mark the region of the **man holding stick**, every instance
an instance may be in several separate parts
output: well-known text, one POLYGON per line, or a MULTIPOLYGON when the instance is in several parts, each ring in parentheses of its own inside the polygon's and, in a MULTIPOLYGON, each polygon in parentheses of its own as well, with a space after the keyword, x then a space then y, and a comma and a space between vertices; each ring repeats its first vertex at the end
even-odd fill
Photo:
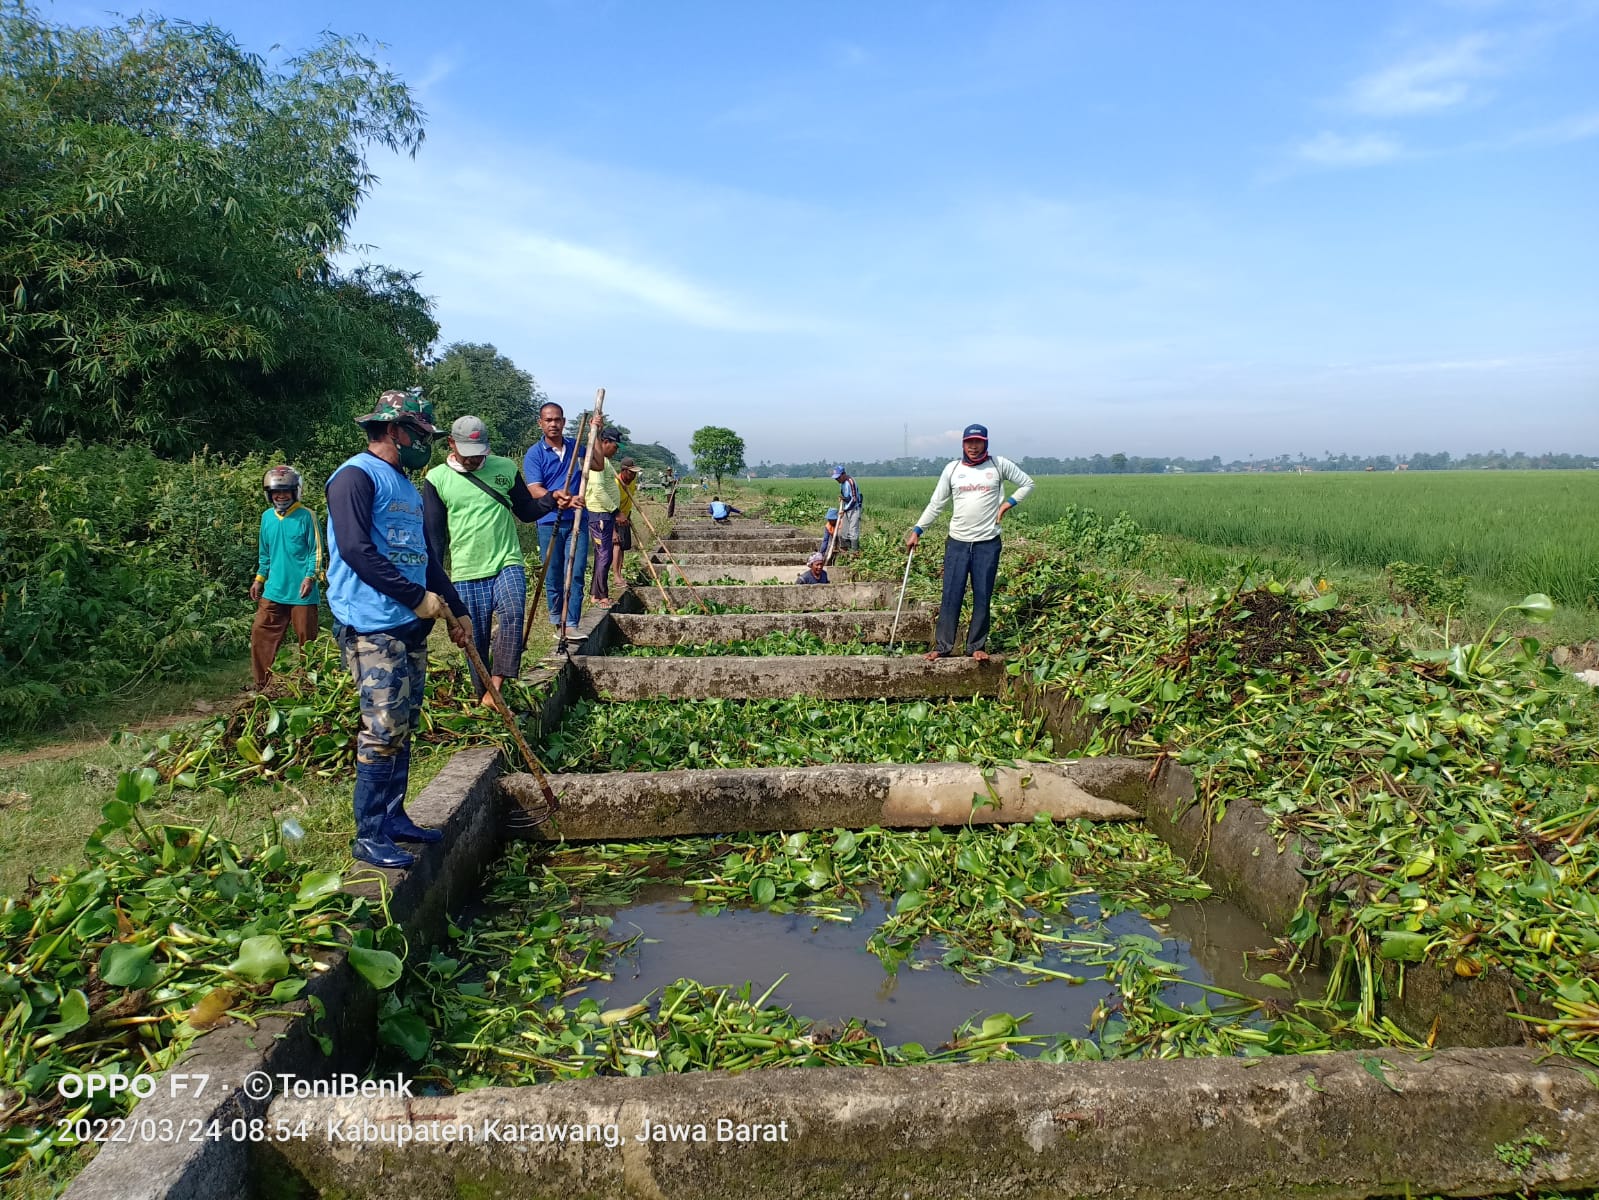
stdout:
POLYGON ((522 473, 529 493, 537 500, 553 494, 557 509, 539 518, 537 529, 540 554, 546 565, 545 586, 550 625, 557 628, 562 626, 563 612, 569 635, 576 636, 581 616, 585 569, 589 553, 589 541, 583 496, 570 494, 578 463, 576 439, 563 436, 566 421, 561 405, 548 401, 538 411, 543 437, 525 453, 522 473), (569 555, 577 568, 569 573, 566 569, 569 555), (577 585, 568 587, 568 574, 576 576, 577 585))

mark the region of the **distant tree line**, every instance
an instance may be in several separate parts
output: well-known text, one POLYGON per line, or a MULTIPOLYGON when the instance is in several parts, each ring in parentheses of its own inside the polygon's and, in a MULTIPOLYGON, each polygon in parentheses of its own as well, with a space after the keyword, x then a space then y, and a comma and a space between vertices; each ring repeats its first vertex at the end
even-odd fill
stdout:
MULTIPOLYGON (((1417 470, 1555 470, 1599 468, 1599 456, 1548 452, 1536 455, 1500 450, 1454 456, 1447 451, 1365 456, 1327 453, 1320 459, 1284 454, 1269 458, 1236 459, 1225 463, 1219 455, 1204 459, 1177 457, 1149 457, 1121 454, 1066 457, 1023 456, 1013 459, 1031 475, 1289 472, 1302 469, 1319 472, 1417 470)), ((952 456, 932 458, 903 457, 876 461, 844 461, 849 474, 864 477, 937 476, 952 456)), ((827 476, 839 459, 793 464, 776 464, 764 461, 750 470, 758 478, 806 478, 827 476)))

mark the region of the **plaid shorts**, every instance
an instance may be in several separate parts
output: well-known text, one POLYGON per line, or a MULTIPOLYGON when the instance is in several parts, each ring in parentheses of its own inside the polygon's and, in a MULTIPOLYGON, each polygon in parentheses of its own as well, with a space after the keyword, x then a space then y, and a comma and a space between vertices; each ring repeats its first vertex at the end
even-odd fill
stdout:
MULTIPOLYGON (((522 650, 522 633, 527 587, 525 570, 521 564, 512 564, 503 568, 496 576, 466 581, 452 581, 468 613, 477 650, 493 674, 513 678, 519 674, 522 650)), ((472 668, 473 685, 481 694, 488 686, 472 668)))

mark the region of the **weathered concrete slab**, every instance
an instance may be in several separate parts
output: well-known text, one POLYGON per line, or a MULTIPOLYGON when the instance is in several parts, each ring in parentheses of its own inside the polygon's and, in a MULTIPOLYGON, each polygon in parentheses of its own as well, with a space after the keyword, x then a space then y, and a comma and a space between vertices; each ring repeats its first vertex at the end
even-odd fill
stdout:
POLYGON ((674 548, 669 555, 660 553, 651 556, 658 567, 672 561, 686 568, 723 565, 783 565, 797 571, 803 568, 817 548, 813 543, 802 551, 791 553, 779 553, 769 552, 764 549, 743 553, 693 554, 680 553, 674 548))
MULTIPOLYGON (((245 1078, 255 1072, 312 1080, 364 1069, 374 1050, 379 996, 359 977, 342 952, 328 952, 326 971, 312 975, 301 998, 250 1025, 225 1025, 200 1036, 173 1070, 210 1077, 202 1091, 192 1086, 175 1091, 163 1083, 133 1109, 127 1128, 207 1129, 214 1120, 226 1132, 235 1118, 261 1118, 269 1098, 246 1091, 245 1078), (305 1014, 313 997, 328 1014, 314 1032, 333 1036, 334 1057, 324 1056, 308 1022, 283 1013, 305 1014)), ((501 766, 498 751, 481 749, 458 752, 407 807, 415 821, 445 830, 444 843, 420 847, 416 864, 407 871, 386 871, 388 912, 416 946, 425 946, 445 935, 447 911, 456 911, 476 892, 481 874, 503 846, 503 821, 497 809, 508 800, 492 786, 501 766)), ((220 1137, 150 1137, 108 1142, 69 1186, 67 1200, 212 1200, 216 1197, 250 1195, 249 1143, 224 1134, 220 1137)), ((368 881, 347 888, 378 899, 377 868, 364 867, 357 875, 368 881)))
MULTIPOLYGON (((887 643, 895 630, 895 612, 879 610, 866 612, 808 612, 708 615, 651 615, 611 614, 624 643, 637 646, 687 646, 750 640, 774 634, 810 634, 830 643, 850 642, 887 643)), ((934 615, 926 606, 907 607, 898 620, 897 639, 904 642, 926 644, 932 639, 934 615)))
MULTIPOLYGON (((535 840, 621 840, 665 836, 870 827, 921 828, 953 825, 1026 822, 1043 813, 1059 820, 1079 818, 1100 821, 1136 819, 1137 813, 1126 805, 1090 794, 1073 778, 1073 763, 1042 763, 992 769, 986 781, 982 769, 967 763, 910 765, 834 764, 803 768, 712 769, 552 776, 562 807, 558 821, 529 835, 535 840), (974 807, 974 797, 984 798, 983 807, 974 807)), ((537 782, 529 775, 502 776, 498 785, 513 802, 538 800, 537 782)))
POLYGON ((649 698, 698 699, 783 699, 799 696, 834 699, 957 697, 998 694, 1005 678, 1002 659, 980 662, 967 658, 949 658, 928 662, 917 656, 812 655, 773 657, 586 658, 574 661, 579 686, 585 693, 616 702, 649 698))
MULTIPOLYGON (((872 582, 834 582, 827 585, 796 585, 791 582, 786 585, 758 585, 754 586, 720 585, 695 587, 692 592, 682 586, 668 587, 667 594, 674 608, 682 614, 697 610, 696 595, 713 604, 751 609, 759 612, 894 609, 899 591, 896 585, 872 582)), ((660 602, 659 592, 652 588, 646 589, 637 589, 640 601, 653 607, 660 602)), ((839 578, 830 572, 830 579, 839 578)))
POLYGON ((790 525, 776 525, 758 521, 747 521, 735 518, 730 524, 722 525, 707 519, 674 519, 670 537, 683 540, 708 538, 783 537, 796 537, 804 535, 805 531, 790 525))
MULTIPOLYGON (((798 554, 806 557, 820 549, 821 535, 819 531, 815 536, 802 537, 740 538, 716 539, 670 539, 664 544, 674 556, 692 554, 708 554, 715 555, 760 552, 791 556, 798 554)), ((660 544, 654 544, 649 548, 656 549, 660 544)))
POLYGON ((1028 1062, 858 1070, 841 1068, 603 1078, 409 1099, 278 1100, 269 1119, 312 1134, 265 1151, 288 1160, 279 1176, 301 1175, 325 1195, 442 1200, 463 1196, 647 1197, 651 1200, 832 1200, 1111 1197, 1121 1200, 1278 1200, 1285 1196, 1356 1200, 1377 1195, 1485 1195, 1552 1186, 1572 1190, 1599 1182, 1599 1093, 1571 1063, 1516 1050, 1444 1051, 1425 1056, 1384 1049, 1381 1081, 1368 1070, 1370 1053, 1347 1052, 1310 1057, 1043 1064, 1028 1062), (1530 1164, 1523 1172, 1505 1165, 1496 1145, 1529 1146, 1530 1164), (585 1140, 532 1139, 525 1130, 586 1130, 585 1140), (675 1126, 686 1140, 667 1140, 675 1126))
MULTIPOLYGON (((794 586, 803 564, 799 563, 765 566, 741 564, 729 565, 719 562, 715 565, 682 565, 681 571, 664 564, 656 568, 664 573, 669 571, 693 583, 707 582, 711 580, 732 579, 751 584, 771 583, 794 586)), ((835 564, 827 568, 829 580, 834 584, 850 582, 849 571, 835 564)), ((806 585, 818 587, 823 585, 806 585)))

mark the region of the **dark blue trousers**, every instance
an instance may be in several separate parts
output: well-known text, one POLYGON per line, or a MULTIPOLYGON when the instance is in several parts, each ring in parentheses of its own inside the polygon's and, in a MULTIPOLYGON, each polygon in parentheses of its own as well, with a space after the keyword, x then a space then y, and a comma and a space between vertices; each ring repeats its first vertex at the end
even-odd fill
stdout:
POLYGON ((943 570, 942 598, 935 633, 935 649, 942 654, 952 653, 961 608, 968 577, 971 581, 973 604, 966 642, 967 654, 985 648, 990 625, 990 604, 996 580, 1002 539, 997 536, 986 541, 971 543, 949 538, 946 542, 943 570))

